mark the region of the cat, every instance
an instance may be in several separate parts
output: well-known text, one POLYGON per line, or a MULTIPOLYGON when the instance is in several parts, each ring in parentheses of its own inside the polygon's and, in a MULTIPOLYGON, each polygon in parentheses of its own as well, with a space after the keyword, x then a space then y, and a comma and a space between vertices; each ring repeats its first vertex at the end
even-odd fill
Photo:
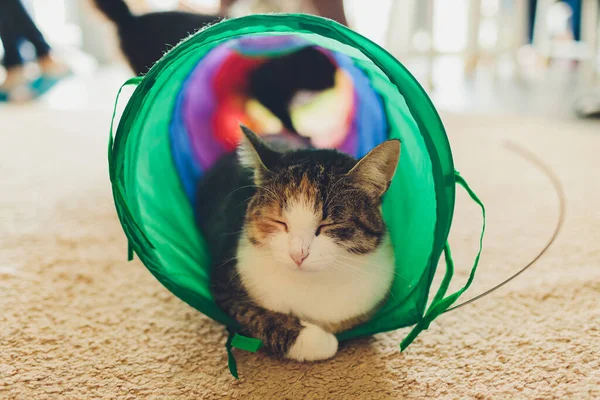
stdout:
POLYGON ((143 75, 169 50, 183 40, 203 27, 214 24, 222 20, 223 16, 176 11, 155 12, 138 15, 133 14, 124 0, 94 0, 97 8, 110 20, 116 25, 122 51, 134 72, 138 75, 143 75))
POLYGON ((292 104, 299 98, 307 94, 314 94, 334 87, 337 67, 330 57, 314 46, 308 46, 287 54, 268 60, 250 73, 248 88, 248 94, 256 99, 274 114, 288 131, 298 133, 291 119, 289 111, 292 104))
MULTIPOLYGON (((289 110, 296 98, 315 93, 332 88, 335 84, 336 65, 328 56, 312 45, 287 54, 268 60, 250 73, 248 81, 248 95, 261 103, 279 119, 288 132, 298 134, 292 122, 289 110)), ((122 51, 134 72, 138 75, 143 75, 170 49, 195 32, 204 27, 221 21, 223 17, 215 15, 206 15, 174 11, 149 13, 135 16, 130 10, 124 0, 94 0, 97 7, 106 17, 116 24, 122 51)))
POLYGON ((324 360, 334 356, 338 348, 337 334, 367 321, 386 300, 395 274, 393 248, 382 216, 381 201, 395 173, 400 154, 400 142, 392 139, 382 143, 358 161, 352 157, 332 149, 307 149, 287 150, 281 141, 276 148, 242 126, 243 138, 238 150, 222 157, 200 181, 197 188, 196 219, 213 259, 211 291, 218 306, 239 323, 243 334, 262 340, 267 351, 278 357, 302 361, 324 360))

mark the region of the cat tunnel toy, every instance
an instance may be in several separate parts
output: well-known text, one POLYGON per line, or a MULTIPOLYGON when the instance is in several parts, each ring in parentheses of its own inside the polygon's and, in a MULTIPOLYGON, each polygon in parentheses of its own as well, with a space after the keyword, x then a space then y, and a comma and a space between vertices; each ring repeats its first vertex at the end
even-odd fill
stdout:
POLYGON ((223 154, 233 150, 240 137, 240 120, 261 135, 276 130, 278 122, 266 109, 245 94, 244 89, 248 72, 268 59, 308 46, 314 46, 330 56, 337 66, 335 87, 292 111, 292 118, 299 131, 308 133, 315 147, 333 147, 359 158, 387 138, 401 139, 402 151, 396 175, 383 200, 383 214, 394 246, 396 274, 388 301, 368 322, 339 334, 341 341, 415 325, 400 346, 403 351, 437 317, 450 307, 471 284, 477 267, 485 228, 485 208, 454 167, 450 145, 440 118, 424 90, 402 64, 385 50, 361 35, 333 21, 309 15, 286 14, 282 15, 255 15, 223 21, 196 33, 171 50, 143 77, 132 78, 123 85, 137 85, 123 112, 114 138, 111 130, 108 156, 111 182, 116 210, 129 244, 129 260, 136 253, 153 275, 176 296, 204 314, 226 326, 230 334, 227 343, 230 371, 238 377, 232 347, 255 352, 262 346, 260 340, 239 335, 237 324, 217 306, 210 292, 210 252, 196 226, 193 206, 195 185, 204 172, 223 154), (447 240, 453 216, 456 184, 463 187, 483 211, 483 226, 477 255, 468 280, 460 290, 447 295, 454 268, 447 240), (446 273, 428 306, 433 277, 442 252, 445 257, 446 273))

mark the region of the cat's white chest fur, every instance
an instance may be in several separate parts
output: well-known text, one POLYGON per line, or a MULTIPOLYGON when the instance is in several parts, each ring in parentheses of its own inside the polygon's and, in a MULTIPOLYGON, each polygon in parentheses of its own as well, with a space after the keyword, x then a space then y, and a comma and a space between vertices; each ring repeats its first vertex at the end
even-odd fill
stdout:
POLYGON ((300 269, 293 269, 283 265, 264 251, 242 240, 238 254, 238 269, 242 282, 252 298, 261 306, 273 311, 293 314, 302 319, 325 325, 338 323, 370 312, 387 295, 394 276, 394 257, 390 239, 386 236, 384 242, 374 253, 363 255, 348 254, 331 261, 331 265, 318 271, 304 271, 300 269))

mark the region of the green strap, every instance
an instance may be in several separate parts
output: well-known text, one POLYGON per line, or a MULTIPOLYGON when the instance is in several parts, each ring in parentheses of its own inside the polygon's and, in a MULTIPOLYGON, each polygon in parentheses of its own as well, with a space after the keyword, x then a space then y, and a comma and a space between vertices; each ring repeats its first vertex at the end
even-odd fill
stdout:
POLYGON ((232 350, 232 346, 233 338, 236 334, 230 331, 229 334, 226 344, 227 353, 228 357, 228 365, 231 375, 237 379, 239 379, 237 368, 237 363, 233 354, 232 350))
POLYGON ((128 261, 132 261, 134 257, 134 251, 132 242, 129 239, 128 242, 128 261))
POLYGON ((251 352, 255 352, 259 350, 263 345, 261 340, 240 335, 230 330, 228 339, 226 343, 226 347, 228 356, 228 366, 231 374, 237 379, 239 379, 237 367, 237 363, 233 354, 232 350, 234 347, 243 350, 251 352))
MULTIPOLYGON (((114 120, 116 116, 117 107, 119 98, 122 90, 125 86, 134 85, 138 85, 142 81, 143 77, 137 76, 127 80, 126 82, 122 84, 118 91, 115 101, 112 114, 110 128, 109 137, 108 152, 109 164, 112 165, 112 155, 114 139, 113 135, 114 125, 114 120)), ((112 168, 110 168, 111 176, 110 174, 111 182, 113 179, 112 168)))
POLYGON ((252 338, 240 335, 235 333, 232 339, 232 346, 239 349, 251 352, 255 352, 259 350, 263 345, 262 341, 259 339, 252 338))
POLYGON ((451 295, 444 297, 454 273, 454 264, 451 253, 449 244, 446 242, 444 250, 446 265, 446 272, 441 284, 429 308, 423 317, 402 342, 400 346, 402 351, 406 349, 422 331, 427 329, 432 321, 447 310, 470 286, 474 278, 481 255, 486 224, 486 214, 484 205, 478 197, 469 186, 462 176, 455 170, 455 179, 456 183, 465 189, 473 201, 479 205, 482 211, 482 229, 479 242, 479 249, 477 254, 469 277, 465 285, 460 289, 451 295))
POLYGON ((444 277, 436 294, 433 299, 432 304, 435 302, 439 302, 445 295, 449 286, 454 273, 454 264, 449 244, 446 241, 444 248, 444 255, 446 267, 446 271, 444 277))
MULTIPOLYGON (((118 91, 113 108, 113 112, 112 114, 109 134, 108 149, 109 173, 110 178, 113 188, 113 192, 117 198, 121 199, 124 213, 130 213, 125 203, 123 194, 120 186, 116 180, 114 175, 113 164, 114 131, 114 122, 116 115, 119 98, 123 88, 130 85, 138 85, 144 77, 138 76, 129 79, 124 83, 121 86, 118 91)), ((134 255, 134 251, 132 242, 128 240, 128 261, 133 260, 134 255)), ((143 237, 151 244, 142 232, 143 237)))

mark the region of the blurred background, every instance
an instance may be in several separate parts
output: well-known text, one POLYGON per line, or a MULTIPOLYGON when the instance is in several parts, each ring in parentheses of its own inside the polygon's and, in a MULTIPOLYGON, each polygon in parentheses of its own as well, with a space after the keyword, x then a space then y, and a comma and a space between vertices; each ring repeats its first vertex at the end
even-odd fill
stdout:
MULTIPOLYGON (((428 91, 439 109, 457 112, 530 113, 577 117, 576 110, 588 115, 600 111, 600 90, 595 87, 598 82, 598 31, 599 0, 388 0, 344 0, 344 6, 349 26, 387 49, 405 64, 428 91)), ((37 100, 46 106, 61 108, 105 107, 113 101, 117 87, 131 74, 120 52, 114 27, 94 7, 89 0, 22 0, 56 56, 69 65, 74 73, 37 100)), ((221 4, 220 0, 128 0, 129 7, 137 13, 178 9, 191 12, 216 14, 221 4)), ((315 13, 304 2, 292 0, 273 1, 257 0, 239 0, 227 13, 232 16, 261 12, 278 11, 315 13)), ((33 47, 26 44, 20 49, 25 58, 33 59, 33 47)), ((35 65, 28 65, 28 73, 35 74, 35 65)), ((0 67, 0 83, 5 71, 0 67)))

